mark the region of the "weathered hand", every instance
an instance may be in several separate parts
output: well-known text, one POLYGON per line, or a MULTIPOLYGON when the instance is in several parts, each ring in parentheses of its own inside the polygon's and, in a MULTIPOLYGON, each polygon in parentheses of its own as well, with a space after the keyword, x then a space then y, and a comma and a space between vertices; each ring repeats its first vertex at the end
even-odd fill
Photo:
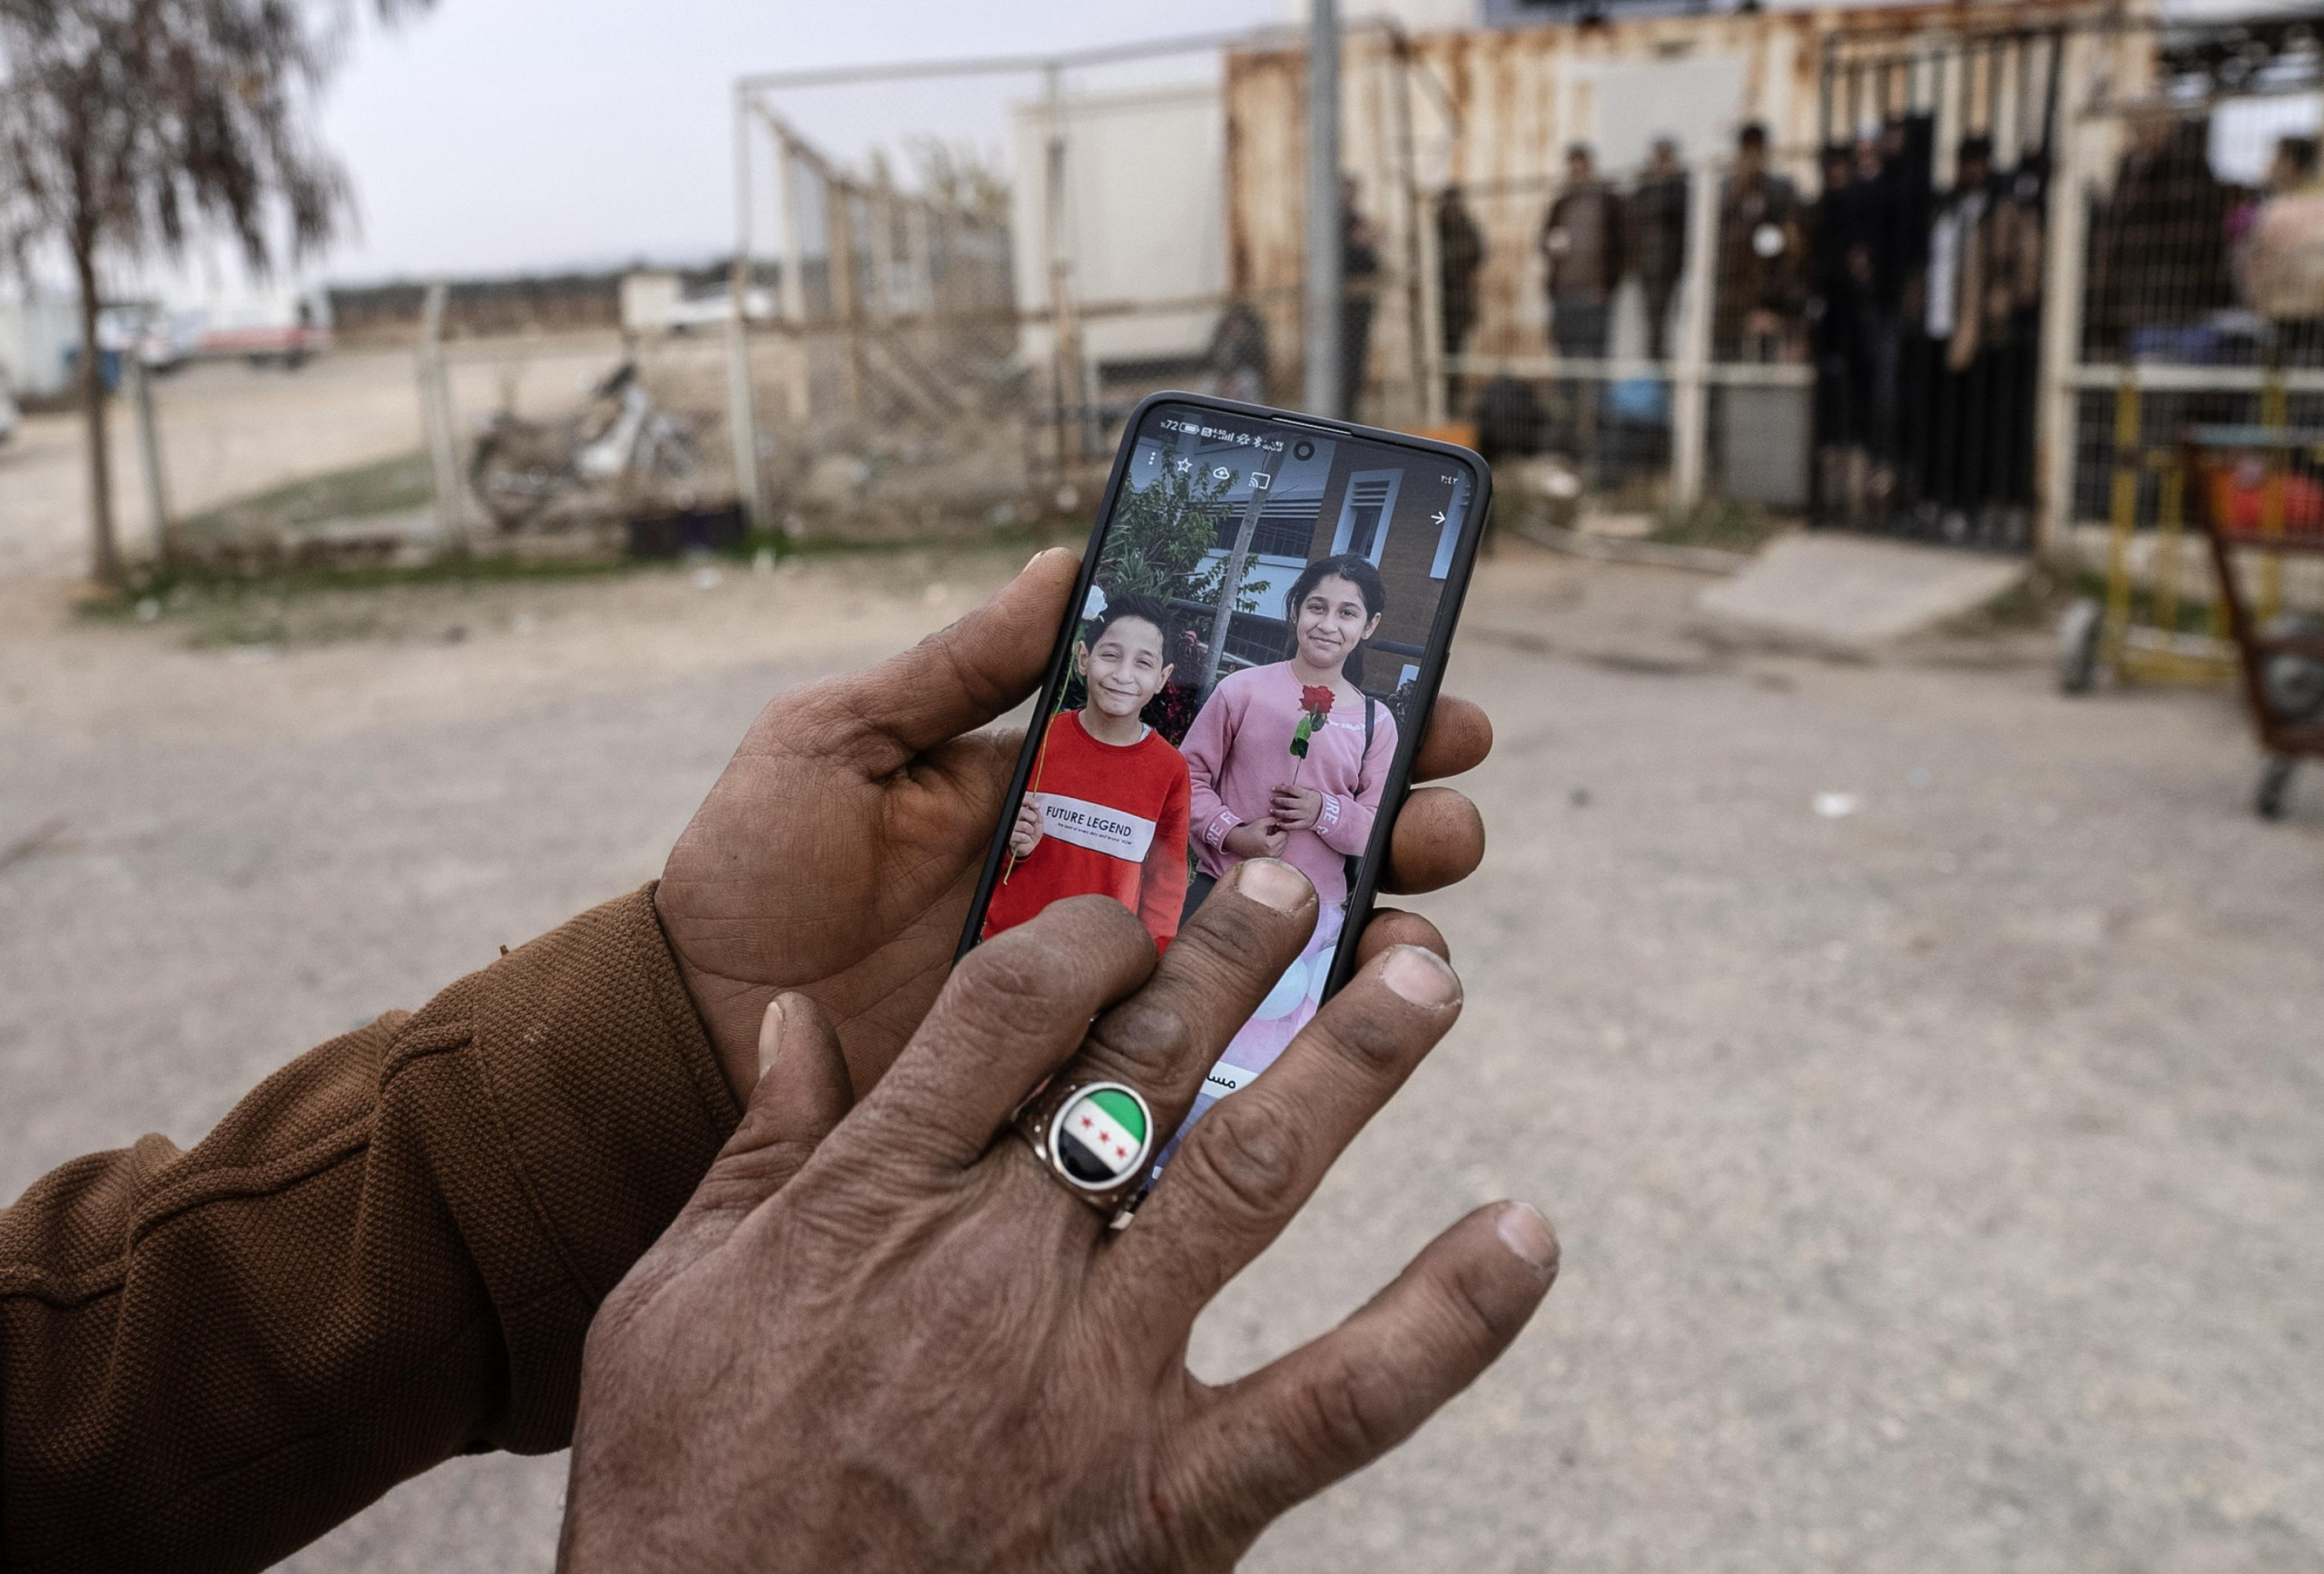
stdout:
MULTIPOLYGON (((669 857, 655 901, 664 930, 732 1087, 741 1095, 754 1083, 759 1020, 779 990, 803 990, 834 1022, 857 1092, 869 1091, 926 1013, 948 971, 991 832, 1002 812, 1020 735, 974 733, 1035 689, 1063 621, 1078 564, 1071 552, 1046 551, 980 610, 877 667, 789 691, 769 702, 669 857)), ((1470 802, 1446 788, 1413 792, 1394 829, 1388 890, 1426 891, 1464 878, 1483 856, 1482 823, 1470 802)), ((1450 775, 1476 766, 1491 748, 1491 724, 1474 704, 1441 697, 1419 755, 1419 776, 1450 775)), ((1384 912, 1374 921, 1384 936, 1428 939, 1435 931, 1416 917, 1384 912)))
POLYGON ((1078 897, 985 944, 962 963, 884 1081, 850 1111, 849 1075, 836 1038, 812 1003, 786 993, 768 1017, 769 1072, 694 1200, 606 1301, 588 1337, 560 1567, 566 1570, 1008 1571, 1227 1569, 1273 1517, 1399 1442, 1495 1358, 1524 1324, 1554 1277, 1556 1244, 1538 1214, 1507 1203, 1472 1213, 1337 1330, 1236 1382, 1212 1388, 1186 1370, 1190 1323, 1216 1291, 1281 1232, 1342 1149, 1458 1017, 1460 989, 1449 967, 1419 947, 1394 946, 1375 956, 1256 1080, 1205 1116, 1126 1232, 1065 1191, 1006 1124, 1018 1103, 1053 1071, 1140 1087, 1164 1132, 1190 1107, 1207 1065, 1313 930, 1315 893, 1289 865, 1260 860, 1232 871, 1158 963, 1141 925, 1108 899, 1078 897))
POLYGON ((1319 790, 1287 784, 1276 786, 1271 796, 1271 821, 1285 831, 1311 829, 1321 814, 1324 796, 1319 790))
POLYGON ((1043 833, 1040 812, 1034 806, 1029 794, 1019 806, 1009 844, 1010 850, 1015 857, 1021 859, 1029 855, 1039 842, 1043 833))

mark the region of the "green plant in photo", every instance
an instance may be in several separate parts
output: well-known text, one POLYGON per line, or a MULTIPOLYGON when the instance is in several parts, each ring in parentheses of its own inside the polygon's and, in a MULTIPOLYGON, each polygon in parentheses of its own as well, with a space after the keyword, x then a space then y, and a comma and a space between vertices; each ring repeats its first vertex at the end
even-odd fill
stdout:
MULTIPOLYGON (((1233 521, 1236 507, 1226 498, 1230 480, 1197 473, 1167 471, 1142 489, 1124 489, 1101 555, 1098 577, 1108 595, 1146 595, 1167 602, 1178 600, 1215 606, 1222 593, 1226 565, 1223 560, 1204 568, 1201 560, 1216 544, 1222 524, 1233 521)), ((1246 585, 1236 598, 1238 611, 1256 610, 1256 590, 1246 585)))

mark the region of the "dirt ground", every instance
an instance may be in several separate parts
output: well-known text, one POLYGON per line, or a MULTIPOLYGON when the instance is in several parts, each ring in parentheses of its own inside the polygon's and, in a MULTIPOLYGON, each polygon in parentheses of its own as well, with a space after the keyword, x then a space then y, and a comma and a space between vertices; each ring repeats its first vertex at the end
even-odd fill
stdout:
MULTIPOLYGON (((2324 1377, 2313 1318, 2324 1284, 2312 1232, 2324 1205, 2323 781, 2303 780, 2284 824, 2250 816, 2254 752, 2227 698, 2149 690, 2060 699, 2033 644, 1953 644, 1880 666, 1710 651, 1683 632, 1698 578, 1521 553, 1484 571, 1453 679, 1493 711, 1501 744, 1469 782, 1493 835, 1486 869, 1461 890, 1421 901, 1453 939, 1471 996, 1464 1023, 1354 1149, 1286 1238, 1231 1287, 1198 1330, 1198 1369, 1233 1374, 1326 1328, 1466 1206, 1504 1194, 1537 1201, 1560 1223, 1567 1267, 1541 1320, 1494 1372, 1390 1461, 1287 1519, 1249 1560, 1266 1574, 1351 1569, 2280 1570, 2324 1567, 2324 1377)), ((0 1195, 70 1156, 155 1129, 190 1142, 258 1078, 310 1043, 430 991, 582 907, 648 879, 752 713, 788 684, 886 652, 960 611, 1015 563, 987 556, 836 559, 803 569, 408 590, 269 645, 190 649, 188 622, 89 624, 41 586, 0 585, 0 1195)), ((443 1466, 291 1561, 300 1573, 547 1568, 562 1461, 483 1458, 443 1466)))

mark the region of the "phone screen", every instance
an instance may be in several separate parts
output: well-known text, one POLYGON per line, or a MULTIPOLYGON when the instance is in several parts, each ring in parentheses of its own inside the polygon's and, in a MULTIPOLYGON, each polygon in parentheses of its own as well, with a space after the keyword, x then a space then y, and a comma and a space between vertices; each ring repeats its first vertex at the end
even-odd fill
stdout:
MULTIPOLYGON (((1166 949, 1223 875, 1248 856, 1277 856, 1306 873, 1321 899, 1315 935, 1215 1063, 1187 1125, 1263 1072, 1352 969, 1354 933, 1370 905, 1374 871, 1439 676, 1481 524, 1482 466, 1465 451, 1297 423, 1246 408, 1162 397, 1134 416, 1085 566, 1082 602, 1067 630, 960 949, 1029 920, 1052 901, 1095 892, 1119 899, 1166 949)), ((1156 1174, 1176 1148, 1176 1136, 1157 1156, 1156 1174)))

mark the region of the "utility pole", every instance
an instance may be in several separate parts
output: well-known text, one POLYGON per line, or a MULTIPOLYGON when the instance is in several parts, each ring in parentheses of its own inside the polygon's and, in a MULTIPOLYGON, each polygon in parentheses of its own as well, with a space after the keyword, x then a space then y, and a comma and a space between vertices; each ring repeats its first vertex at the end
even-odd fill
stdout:
POLYGON ((160 438, 149 370, 143 359, 144 323, 141 318, 137 333, 123 354, 123 367, 131 386, 147 507, 152 526, 154 556, 157 566, 167 566, 172 559, 172 535, 160 438))
POLYGON ((1340 35, 1337 0, 1311 0, 1307 68, 1307 159, 1305 174, 1305 408, 1311 414, 1344 419, 1348 412, 1340 408, 1342 349, 1340 327, 1343 263, 1339 192, 1340 35))
POLYGON ((442 340, 448 298, 448 283, 438 280, 428 286, 424 300, 422 324, 417 361, 423 425, 430 457, 435 492, 438 541, 440 550, 454 556, 465 556, 470 548, 463 488, 457 458, 457 436, 442 340))
POLYGON ((1084 455, 1086 416, 1079 334, 1071 284, 1071 254, 1066 231, 1068 151, 1062 67, 1053 61, 1045 69, 1045 132, 1043 243, 1047 261, 1048 304, 1051 330, 1052 413, 1059 475, 1071 473, 1084 455))
POLYGON ((764 529, 767 520, 758 455, 748 319, 748 294, 753 281, 752 250, 752 183, 747 89, 738 87, 733 110, 736 183, 736 251, 730 271, 726 345, 728 428, 738 502, 748 529, 764 529))

